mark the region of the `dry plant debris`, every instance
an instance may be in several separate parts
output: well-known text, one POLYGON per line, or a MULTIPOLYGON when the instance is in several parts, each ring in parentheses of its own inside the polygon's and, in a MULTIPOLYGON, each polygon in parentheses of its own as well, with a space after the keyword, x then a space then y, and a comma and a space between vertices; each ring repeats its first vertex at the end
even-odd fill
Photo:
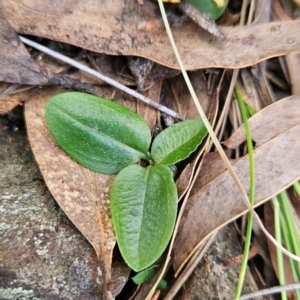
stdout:
MULTIPOLYGON (((198 118, 197 113, 180 75, 162 83, 162 79, 178 75, 178 66, 163 26, 155 1, 145 0, 142 6, 135 0, 122 1, 114 0, 97 5, 93 0, 70 5, 69 1, 63 0, 54 6, 48 1, 32 1, 20 2, 11 0, 0 2, 0 40, 2 44, 0 48, 0 82, 0 114, 8 113, 13 107, 25 101, 25 116, 31 147, 49 189, 62 209, 93 247, 98 257, 104 277, 103 297, 110 299, 126 282, 112 282, 115 238, 111 223, 109 205, 109 193, 113 176, 97 174, 82 167, 69 158, 55 143, 45 126, 44 107, 48 99, 62 90, 52 85, 84 91, 112 99, 143 115, 155 136, 171 120, 144 104, 133 100, 129 97, 57 62, 52 61, 25 47, 18 38, 18 34, 33 35, 45 42, 43 38, 55 41, 54 46, 68 53, 84 64, 90 63, 100 71, 129 85, 137 85, 149 97, 159 103, 162 96, 165 105, 190 118, 198 118), (128 55, 142 57, 158 64, 149 69, 148 78, 140 78, 138 74, 130 74, 130 67, 123 56, 128 55), (26 90, 13 94, 9 93, 9 83, 26 86, 26 90), (60 43, 66 43, 65 48, 59 48, 60 43), (120 65, 122 70, 116 70, 116 65, 120 65), (134 78, 138 78, 141 82, 134 82, 134 78)), ((300 21, 288 18, 276 0, 272 17, 274 22, 263 22, 247 26, 223 26, 221 30, 225 38, 219 39, 211 35, 177 12, 175 6, 169 6, 171 27, 186 69, 198 71, 191 73, 192 80, 197 89, 197 93, 211 123, 215 123, 224 95, 219 94, 221 88, 228 89, 229 71, 221 78, 222 71, 198 69, 213 68, 237 69, 252 65, 251 72, 246 69, 242 70, 238 82, 242 87, 248 105, 258 110, 268 105, 249 120, 253 139, 255 143, 256 181, 256 206, 261 204, 300 178, 300 166, 298 156, 299 138, 299 96, 297 86, 297 75, 299 71, 300 36, 300 21), (280 95, 276 84, 283 88, 290 85, 294 88, 292 96, 285 98, 287 91, 280 95), (281 61, 284 71, 278 69, 278 63, 267 59, 278 57, 282 60, 284 55, 288 55, 285 63, 281 61), (277 76, 279 72, 286 74, 284 78, 277 76), (253 65, 266 60, 266 64, 253 65), (281 100, 270 105, 276 99, 281 100)), ((209 234, 247 212, 237 189, 217 153, 205 153, 200 173, 192 189, 187 205, 184 209, 174 247, 172 264, 175 272, 179 270, 188 257, 196 250, 196 246, 209 234)), ((238 149, 245 140, 244 128, 239 126, 233 103, 229 116, 230 129, 221 138, 228 149, 238 149)), ((248 155, 232 160, 233 166, 247 191, 249 185, 248 155)), ((191 169, 200 162, 194 156, 188 167, 182 166, 178 189, 183 193, 193 173, 191 169)), ((145 287, 135 299, 143 299, 151 287, 145 287)), ((238 17, 228 14, 227 21, 231 25, 238 17)), ((257 13, 260 17, 263 21, 263 13, 258 8, 257 13)), ((125 267, 121 273, 128 274, 125 267)))

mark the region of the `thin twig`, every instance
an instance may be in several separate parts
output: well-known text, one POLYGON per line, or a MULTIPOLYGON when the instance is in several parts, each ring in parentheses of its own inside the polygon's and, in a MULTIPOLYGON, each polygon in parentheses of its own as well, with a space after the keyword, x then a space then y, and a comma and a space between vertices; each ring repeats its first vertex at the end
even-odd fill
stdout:
POLYGON ((164 106, 159 104, 137 92, 131 89, 108 77, 80 63, 68 57, 41 45, 22 36, 19 36, 20 40, 24 43, 55 58, 60 60, 81 70, 96 77, 122 91, 142 101, 151 106, 172 117, 177 119, 182 120, 186 119, 186 117, 164 106))
POLYGON ((283 286, 278 286, 262 290, 247 294, 240 297, 240 300, 245 300, 257 298, 261 298, 261 297, 273 294, 280 293, 283 291, 288 291, 293 290, 300 289, 300 283, 294 283, 296 284, 291 284, 283 286))

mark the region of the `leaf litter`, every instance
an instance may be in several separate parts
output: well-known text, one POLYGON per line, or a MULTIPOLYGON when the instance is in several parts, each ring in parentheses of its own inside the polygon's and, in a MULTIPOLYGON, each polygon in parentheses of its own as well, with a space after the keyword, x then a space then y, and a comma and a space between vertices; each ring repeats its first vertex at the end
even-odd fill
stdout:
MULTIPOLYGON (((209 153, 206 156, 199 176, 196 181, 191 192, 190 198, 184 212, 178 235, 176 238, 174 249, 174 259, 173 263, 175 271, 179 269, 200 241, 214 231, 247 212, 248 210, 242 199, 240 194, 231 177, 221 160, 215 153, 209 153)), ((280 109, 280 101, 263 110, 259 113, 249 119, 250 126, 253 137, 257 135, 256 140, 257 146, 254 151, 256 187, 255 205, 261 204, 300 178, 300 164, 297 152, 290 148, 298 149, 300 142, 298 138, 300 129, 299 120, 289 125, 289 127, 282 131, 280 127, 273 126, 273 133, 266 138, 262 135, 256 133, 265 130, 269 130, 269 122, 263 123, 264 119, 264 110, 271 110, 275 111, 280 109)), ((248 154, 231 163, 246 191, 249 190, 248 154)), ((288 107, 285 114, 281 121, 286 118, 287 123, 289 118, 288 107)), ((299 95, 294 101, 299 103, 299 95)), ((294 108, 292 106, 290 114, 294 108)))
MULTIPOLYGON (((271 105, 268 106, 254 115, 253 117, 249 119, 249 124, 251 128, 251 133, 252 139, 256 142, 256 146, 260 146, 300 122, 300 93, 280 100, 271 105)), ((222 143, 229 148, 234 149, 236 148, 245 141, 245 133, 244 126, 241 126, 230 138, 222 143)))
MULTIPOLYGON (((47 87, 36 90, 26 102, 25 109, 25 115, 28 134, 32 149, 48 187, 54 197, 62 209, 92 245, 96 252, 102 265, 105 276, 105 281, 104 286, 113 287, 114 285, 110 282, 111 274, 116 272, 112 269, 112 251, 115 244, 115 237, 112 226, 109 201, 111 185, 115 176, 111 176, 95 173, 81 166, 74 161, 62 150, 58 146, 50 134, 45 123, 44 115, 46 102, 53 96, 63 91, 59 88, 47 87)), ((137 101, 130 100, 120 92, 116 92, 114 98, 118 99, 118 102, 128 107, 133 111, 138 108, 137 101)), ((150 107, 144 111, 145 116, 148 116, 148 121, 153 124, 153 116, 148 112, 155 111, 155 119, 157 111, 150 107)), ((107 95, 108 91, 105 86, 103 93, 107 95)), ((104 290, 108 295, 114 291, 104 290)), ((125 273, 130 270, 126 268, 121 271, 125 273)), ((154 98, 159 99, 159 94, 154 98)))
MULTIPOLYGON (((144 57, 165 66, 178 69, 178 65, 163 27, 153 28, 147 28, 146 22, 162 22, 155 1, 146 1, 142 7, 136 0, 132 0, 125 3, 115 0, 95 6, 92 0, 69 7, 69 0, 61 1, 54 7, 42 2, 38 3, 32 0, 21 3, 13 1, 4 1, 0 3, 0 9, 9 22, 18 33, 37 36, 71 44, 91 51, 115 55, 130 55, 144 57), (32 26, 32 24, 39 24, 39 26, 32 26), (157 51, 158 47, 164 51, 157 51)), ((245 26, 224 27, 220 29, 225 35, 225 41, 214 38, 191 21, 185 18, 179 17, 171 9, 170 18, 173 32, 186 69, 191 70, 210 67, 225 68, 239 68, 249 66, 272 57, 300 51, 300 20, 269 23, 245 26)))
MULTIPOLYGON (((94 12, 90 12, 92 17, 85 27, 78 18, 76 20, 77 6, 71 11, 61 9, 67 7, 65 2, 55 11, 48 11, 48 7, 39 7, 29 3, 24 6, 11 2, 0 4, 0 8, 18 32, 53 38, 96 51, 104 53, 140 55, 165 65, 177 68, 177 66, 163 32, 162 28, 148 30, 146 27, 134 28, 128 23, 134 23, 140 17, 136 12, 137 8, 133 2, 122 13, 124 23, 116 22, 109 28, 103 25, 102 20, 108 21, 112 18, 95 18, 94 12), (122 42, 122 47, 118 47, 116 41, 112 40, 111 44, 106 41, 114 35, 123 29, 122 42), (74 17, 81 28, 78 37, 74 34, 77 28, 67 36, 65 34, 70 27, 70 21, 74 26, 74 17), (15 18, 15 12, 24 10, 28 13, 22 20, 15 18), (135 45, 128 43, 129 37, 135 38, 139 35, 135 45), (56 25, 57 22, 53 21, 57 13, 63 21, 56 25), (27 25, 34 22, 41 24, 40 28, 27 25), (157 51, 158 46, 163 47, 164 51, 157 51), (42 16, 46 20, 45 24, 40 21, 42 16), (84 39, 88 40, 90 44, 83 44, 84 39), (150 49, 145 49, 146 41, 152 41, 146 45, 150 49), (134 16, 131 22, 129 16, 134 16), (55 29, 58 35, 54 35, 55 29), (92 32, 96 37, 92 37, 92 32), (157 42, 158 38, 162 42, 157 42), (117 52, 121 49, 122 53, 117 52)), ((298 21, 281 22, 241 27, 222 28, 227 38, 224 42, 214 40, 208 35, 199 30, 203 39, 199 39, 194 26, 186 21, 181 21, 180 26, 174 23, 172 28, 180 46, 185 46, 190 44, 179 36, 179 30, 183 37, 181 26, 185 28, 189 34, 199 41, 195 49, 187 48, 183 56, 184 62, 189 69, 196 69, 200 67, 213 66, 237 68, 243 66, 249 65, 267 58, 293 52, 299 52, 299 45, 298 21), (238 48, 237 55, 232 55, 232 49, 238 48), (197 46, 200 50, 195 53, 197 46), (206 56, 201 52, 207 51, 206 56), (238 57, 241 52, 242 58, 238 57)), ((239 214, 247 211, 238 196, 233 185, 229 180, 222 162, 213 154, 208 154, 204 162, 203 170, 205 176, 199 176, 190 201, 201 214, 197 217, 203 221, 208 214, 211 220, 218 219, 217 208, 228 200, 236 199, 228 204, 229 215, 226 217, 222 216, 221 220, 205 228, 205 224, 199 223, 201 229, 199 234, 186 225, 187 214, 192 210, 192 204, 187 207, 179 236, 187 235, 198 241, 202 239, 207 232, 228 222, 239 214), (212 195, 206 195, 217 187, 215 202, 211 202, 212 195), (229 191, 229 197, 224 194, 229 191), (211 171, 210 166, 215 166, 211 171), (237 205, 238 201, 242 205, 237 205)), ((259 183, 267 188, 269 194, 294 180, 289 178, 298 178, 293 168, 300 168, 295 163, 289 171, 292 160, 296 158, 290 153, 286 154, 286 149, 299 146, 295 139, 299 132, 298 121, 277 132, 276 126, 269 126, 272 122, 270 112, 267 116, 270 123, 266 122, 264 127, 253 121, 257 126, 257 135, 254 139, 256 143, 255 155, 261 160, 264 154, 267 161, 260 161, 261 169, 257 168, 256 172, 265 176, 259 183), (280 179, 287 170, 295 176, 288 174, 281 185, 268 187, 269 180, 273 181, 274 172, 280 179), (260 129, 271 127, 266 140, 258 133, 260 129), (278 147, 277 151, 270 148, 273 144, 278 147), (265 173, 270 168, 272 174, 265 173), (281 145, 285 142, 286 148, 281 145), (289 165, 283 165, 287 161, 289 165)), ((243 182, 247 182, 247 156, 233 162, 238 174, 242 176, 243 182)), ((178 248, 174 250, 175 258, 174 266, 178 268, 180 263, 189 252, 186 248, 184 256, 178 248)), ((154 4, 147 1, 146 4, 151 6, 147 20, 159 18, 153 10, 154 4)), ((85 236, 96 245, 97 249, 97 238, 89 233, 85 236)), ((241 144, 241 139, 231 138, 230 143, 241 144)), ((268 197, 263 195, 256 200, 261 203, 268 197)), ((114 5, 119 13, 120 9, 118 2, 114 5)), ((142 11, 141 16, 145 17, 146 11, 139 7, 142 11)), ((238 135, 243 136, 241 128, 238 135)), ((290 115, 297 116, 291 110, 290 115)), ((53 150, 57 151, 57 147, 53 146, 53 150)), ((255 132, 253 128, 252 133, 254 138, 255 132)), ((113 11, 114 16, 120 16, 113 11)), ((273 111, 278 114, 278 109, 273 111)), ((102 219, 102 215, 96 218, 102 219)), ((276 118, 272 118, 275 123, 276 118)))
POLYGON ((115 242, 115 237, 112 225, 109 203, 109 193, 111 184, 114 177, 93 172, 82 167, 73 160, 62 150, 58 146, 47 129, 45 122, 44 113, 46 103, 49 98, 61 92, 61 89, 46 88, 42 90, 38 90, 34 97, 27 101, 25 107, 25 113, 27 129, 31 147, 49 189, 61 208, 92 245, 96 252, 102 265, 102 270, 105 275, 104 293, 111 294, 106 287, 110 282, 111 278, 111 271, 112 253, 115 242))

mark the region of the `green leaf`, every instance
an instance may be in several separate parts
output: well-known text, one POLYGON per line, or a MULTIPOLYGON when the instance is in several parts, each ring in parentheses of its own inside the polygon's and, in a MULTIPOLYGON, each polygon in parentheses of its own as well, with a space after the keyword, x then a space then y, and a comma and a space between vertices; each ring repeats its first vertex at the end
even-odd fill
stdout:
POLYGON ((147 153, 151 139, 151 135, 150 130, 144 119, 139 115, 120 105, 111 101, 87 94, 76 92, 68 92, 56 96, 49 100, 46 107, 46 122, 51 133, 61 148, 80 164, 94 171, 106 174, 114 174, 130 164, 135 163, 140 159, 149 159, 147 153))
POLYGON ((157 288, 161 290, 165 290, 167 287, 167 282, 163 279, 161 280, 160 281, 157 287, 157 288))
POLYGON ((169 127, 165 130, 160 133, 154 140, 151 149, 151 155, 153 159, 156 164, 162 164, 171 165, 176 163, 188 157, 191 153, 195 151, 198 146, 203 140, 207 134, 207 131, 203 122, 199 120, 188 120, 175 124, 169 127))
MULTIPOLYGON (((139 285, 144 283, 148 281, 153 278, 159 266, 160 265, 153 265, 148 268, 144 270, 143 270, 134 276, 132 279, 133 280, 135 284, 139 285)), ((166 281, 162 279, 159 283, 157 287, 158 289, 165 290, 167 287, 167 283, 166 281)))
POLYGON ((226 8, 228 3, 228 0, 187 0, 187 2, 193 6, 198 10, 204 14, 209 18, 213 20, 217 19, 222 15, 226 8))
POLYGON ((150 266, 158 259, 165 249, 171 236, 175 222, 177 209, 177 193, 176 186, 169 167, 163 165, 151 166, 144 168, 138 165, 131 165, 122 170, 116 177, 113 183, 111 193, 111 211, 118 244, 123 258, 130 267, 137 272, 150 266))
POLYGON ((149 280, 154 276, 159 265, 153 265, 148 268, 144 270, 143 270, 137 274, 133 277, 132 278, 135 284, 140 285, 138 284, 142 284, 149 280))

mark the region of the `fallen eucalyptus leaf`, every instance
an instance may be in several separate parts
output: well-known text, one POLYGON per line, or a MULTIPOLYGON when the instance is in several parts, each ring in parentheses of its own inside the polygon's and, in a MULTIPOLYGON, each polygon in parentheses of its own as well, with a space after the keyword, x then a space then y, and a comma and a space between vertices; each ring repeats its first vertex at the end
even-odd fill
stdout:
MULTIPOLYGON (((211 155, 207 155, 202 167, 200 174, 191 193, 191 196, 185 208, 178 235, 174 244, 174 267, 177 271, 200 241, 202 240, 213 231, 222 227, 226 224, 248 211, 240 193, 227 169, 213 168, 213 173, 211 173, 211 165, 217 165, 222 166, 222 162, 218 155, 213 155, 214 159, 209 159, 211 155)), ((274 137, 254 150, 255 174, 255 180, 256 188, 255 201, 256 205, 260 205, 279 192, 287 187, 300 178, 300 161, 298 156, 298 152, 292 149, 299 149, 300 145, 300 124, 296 124, 290 128, 274 137)), ((249 159, 247 154, 235 162, 232 165, 245 190, 249 191, 249 159)))
POLYGON ((25 114, 27 129, 31 147, 47 185, 53 196, 61 208, 94 248, 100 261, 101 267, 105 280, 103 287, 103 291, 104 295, 110 295, 112 292, 107 290, 107 286, 110 282, 111 278, 111 271, 112 251, 115 244, 115 237, 111 220, 109 195, 110 187, 114 177, 93 172, 81 166, 68 156, 57 144, 51 135, 45 123, 45 108, 47 100, 55 95, 63 91, 57 88, 51 88, 45 88, 36 90, 36 94, 29 100, 25 103, 25 114))
MULTIPOLYGON (((74 6, 71 1, 61 0, 53 6, 51 1, 38 1, 29 0, 25 2, 11 1, 0 1, 0 9, 3 14, 18 33, 37 36, 71 44, 96 52, 117 55, 131 55, 144 57, 171 68, 179 69, 178 64, 166 33, 155 1, 145 1, 143 6, 139 5, 137 0, 131 0, 124 2, 117 0, 112 0, 108 2, 96 3, 92 0, 86 1, 74 6)), ((220 68, 240 68, 249 66, 272 57, 293 53, 300 52, 300 20, 251 25, 249 26, 220 27, 226 38, 223 42, 212 38, 211 35, 200 28, 191 21, 182 19, 170 10, 170 15, 175 21, 172 29, 185 69, 192 70, 211 67, 220 68)))
POLYGON ((111 194, 111 208, 112 218, 121 254, 128 265, 137 272, 151 266, 161 255, 165 249, 171 236, 175 222, 177 210, 177 193, 176 186, 169 167, 162 165, 151 166, 144 168, 138 165, 130 165, 121 171, 116 177, 113 183, 111 194))
POLYGON ((46 117, 47 125, 58 144, 74 159, 85 167, 97 172, 105 174, 116 174, 122 169, 130 164, 135 163, 140 159, 148 159, 147 153, 151 139, 151 135, 150 130, 145 121, 141 116, 131 111, 127 108, 121 105, 105 99, 82 93, 74 92, 58 94, 48 102, 46 108, 46 117))
POLYGON ((202 120, 186 120, 185 121, 175 124, 169 127, 160 133, 154 140, 151 149, 151 155, 154 160, 156 164, 161 164, 172 165, 188 157, 201 143, 207 134, 207 130, 202 120))
MULTIPOLYGON (((283 132, 294 125, 300 123, 300 93, 280 100, 272 104, 261 110, 249 119, 249 125, 251 128, 251 135, 252 139, 256 142, 256 146, 258 146, 270 140, 270 139, 283 132)), ((246 140, 245 130, 243 125, 232 134, 230 138, 223 142, 223 144, 232 149, 236 148, 242 143, 246 140)))

